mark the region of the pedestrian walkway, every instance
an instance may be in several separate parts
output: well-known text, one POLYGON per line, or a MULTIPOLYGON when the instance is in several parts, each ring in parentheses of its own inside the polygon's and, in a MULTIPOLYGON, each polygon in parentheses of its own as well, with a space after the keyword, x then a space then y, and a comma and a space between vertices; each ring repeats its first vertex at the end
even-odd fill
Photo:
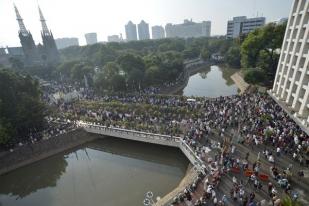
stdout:
POLYGON ((241 73, 237 72, 231 76, 231 79, 235 82, 236 86, 240 89, 241 92, 239 93, 242 94, 246 91, 249 86, 249 84, 245 82, 243 78, 240 74, 241 73))

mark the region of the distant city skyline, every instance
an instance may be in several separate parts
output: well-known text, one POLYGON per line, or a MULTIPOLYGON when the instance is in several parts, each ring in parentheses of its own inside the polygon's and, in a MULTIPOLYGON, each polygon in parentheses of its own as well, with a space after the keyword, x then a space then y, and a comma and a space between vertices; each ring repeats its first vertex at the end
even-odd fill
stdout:
MULTIPOLYGON (((207 21, 212 21, 212 35, 225 35, 226 31, 227 21, 235 16, 245 16, 249 17, 266 16, 266 23, 274 21, 284 17, 288 17, 293 0, 187 0, 148 0, 146 5, 144 0, 115 0, 111 1, 99 0, 76 1, 72 0, 56 0, 52 1, 44 0, 27 0, 27 4, 22 0, 14 0, 17 6, 28 30, 30 30, 36 43, 41 43, 40 30, 41 32, 39 17, 37 10, 38 2, 43 10, 48 24, 53 33, 55 38, 76 37, 80 39, 80 44, 85 46, 84 33, 95 32, 98 34, 98 42, 107 41, 107 36, 121 33, 125 37, 125 31, 124 26, 130 20, 137 25, 142 19, 149 23, 149 27, 160 25, 164 27, 167 23, 177 24, 182 23, 184 19, 191 19, 196 22, 207 21)), ((0 38, 0 47, 11 46, 20 46, 18 35, 18 26, 13 7, 13 2, 10 0, 0 0, 0 25, 1 29, 0 38)))

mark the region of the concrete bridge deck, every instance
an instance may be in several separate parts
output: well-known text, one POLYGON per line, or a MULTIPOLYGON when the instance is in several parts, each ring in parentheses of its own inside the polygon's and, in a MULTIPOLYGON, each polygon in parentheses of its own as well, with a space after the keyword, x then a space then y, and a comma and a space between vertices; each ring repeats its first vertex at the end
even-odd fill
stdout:
POLYGON ((83 128, 88 132, 98 134, 125 139, 142 142, 162 145, 167 146, 176 147, 180 149, 194 166, 198 169, 202 169, 202 167, 206 167, 203 162, 195 153, 190 147, 181 137, 177 137, 166 135, 157 134, 138 131, 124 129, 118 128, 113 128, 95 124, 83 122, 78 122, 78 125, 83 128))

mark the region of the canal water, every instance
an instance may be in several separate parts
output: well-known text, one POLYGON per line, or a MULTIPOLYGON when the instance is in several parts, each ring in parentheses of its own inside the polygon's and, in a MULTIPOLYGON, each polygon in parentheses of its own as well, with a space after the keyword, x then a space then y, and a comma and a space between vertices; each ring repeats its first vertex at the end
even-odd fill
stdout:
POLYGON ((184 89, 178 94, 188 96, 211 97, 216 97, 223 96, 234 95, 238 93, 238 89, 232 80, 231 77, 234 73, 238 71, 238 70, 230 68, 226 68, 218 66, 208 66, 202 69, 198 72, 190 77, 188 83, 184 89))
POLYGON ((179 149, 149 144, 110 138, 104 139, 95 141, 74 149, 57 155, 11 172, 5 175, 0 176, 0 206, 8 206, 83 206, 87 205, 96 206, 120 206, 125 205, 134 206, 143 205, 144 196, 147 191, 152 191, 155 196, 163 196, 173 190, 180 182, 184 176, 189 162, 179 149))

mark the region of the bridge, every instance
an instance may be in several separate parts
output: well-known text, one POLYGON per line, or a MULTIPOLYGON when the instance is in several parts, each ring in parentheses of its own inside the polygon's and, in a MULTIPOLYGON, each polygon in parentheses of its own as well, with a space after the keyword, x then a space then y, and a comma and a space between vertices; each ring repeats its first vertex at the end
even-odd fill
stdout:
POLYGON ((185 141, 180 137, 173 137, 173 136, 157 134, 138 131, 111 127, 85 122, 80 121, 76 124, 83 128, 90 133, 100 134, 106 136, 114 137, 124 139, 143 142, 148 143, 156 144, 173 147, 176 147, 180 149, 196 169, 203 172, 206 167, 203 162, 185 141))

